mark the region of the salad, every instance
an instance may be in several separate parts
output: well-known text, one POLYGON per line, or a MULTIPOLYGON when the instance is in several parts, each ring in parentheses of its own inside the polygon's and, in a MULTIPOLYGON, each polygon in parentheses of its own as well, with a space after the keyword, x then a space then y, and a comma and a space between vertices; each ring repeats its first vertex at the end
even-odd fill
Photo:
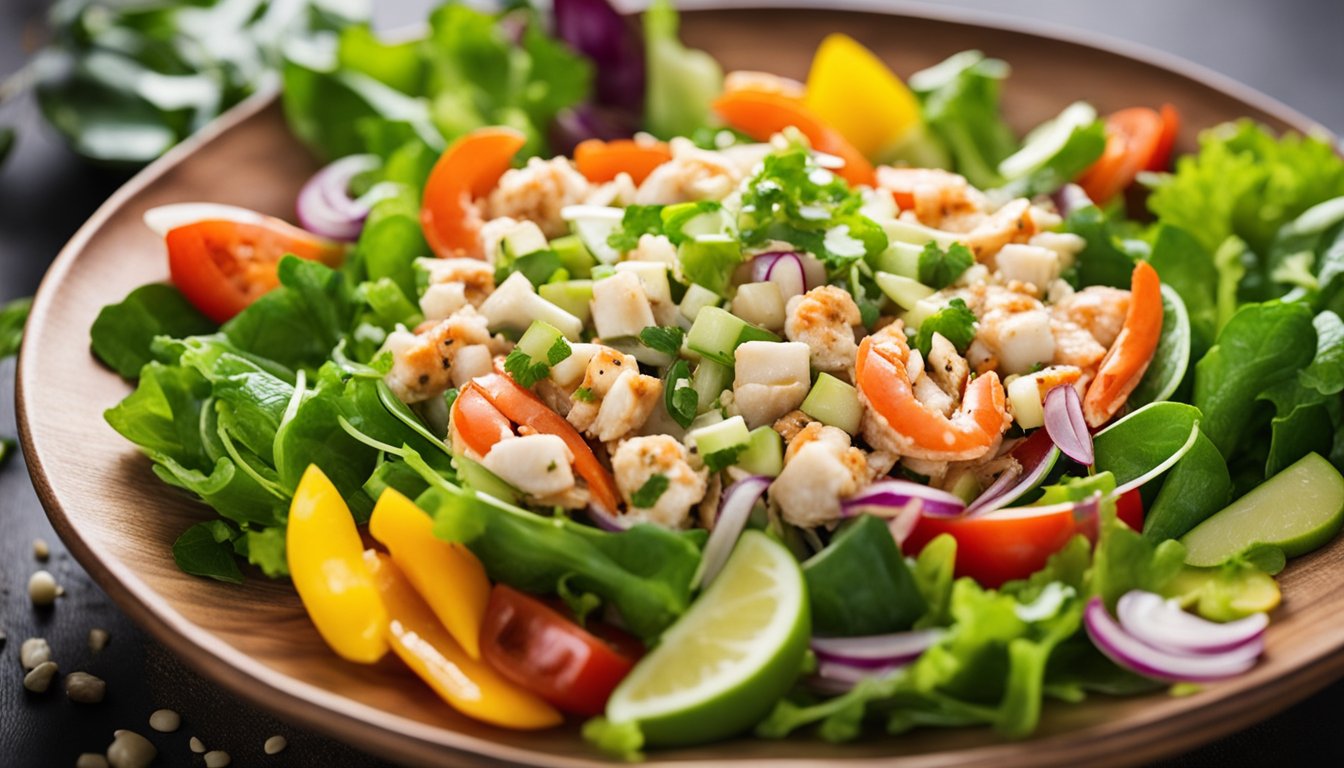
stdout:
POLYGON ((165 240, 172 283, 147 285, 103 310, 92 329, 93 352, 137 387, 105 417, 153 461, 155 474, 218 513, 184 531, 172 554, 184 572, 243 585, 240 561, 293 584, 318 631, 343 663, 372 664, 392 652, 460 713, 503 728, 535 729, 582 721, 585 738, 616 755, 750 734, 772 739, 804 730, 833 741, 923 727, 990 725, 1008 739, 1032 734, 1045 698, 1079 703, 1089 693, 1188 692, 1256 665, 1287 560, 1328 544, 1344 521, 1340 392, 1344 387, 1344 163, 1323 137, 1276 136, 1248 121, 1204 131, 1197 153, 1173 159, 1179 106, 1137 106, 1106 115, 1079 101, 1019 140, 998 113, 1009 65, 968 50, 902 80, 856 40, 835 34, 820 44, 805 84, 763 72, 730 72, 678 40, 676 11, 656 3, 635 27, 600 0, 556 0, 552 19, 524 7, 493 16, 451 3, 434 12, 422 39, 386 44, 359 25, 286 54, 284 102, 294 132, 330 162, 298 195, 298 226, 248 210, 197 202, 166 206, 145 216, 165 240))

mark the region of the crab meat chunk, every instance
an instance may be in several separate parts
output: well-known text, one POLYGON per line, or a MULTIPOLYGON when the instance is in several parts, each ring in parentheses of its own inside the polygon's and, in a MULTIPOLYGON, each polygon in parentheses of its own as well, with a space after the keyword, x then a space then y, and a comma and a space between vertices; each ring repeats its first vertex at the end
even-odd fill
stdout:
POLYGON ((430 326, 417 334, 400 328, 388 335, 383 348, 393 354, 393 367, 384 379, 394 393, 402 402, 413 403, 439 396, 453 385, 455 364, 463 349, 475 345, 488 345, 491 339, 485 318, 468 305, 450 317, 430 326))
POLYGON ((536 498, 559 495, 576 486, 571 466, 574 457, 561 437, 549 434, 532 434, 502 440, 496 443, 480 462, 488 470, 528 496, 536 498))
POLYGON ((819 370, 834 373, 852 371, 857 355, 854 327, 863 322, 859 310, 850 294, 841 288, 827 285, 816 288, 788 301, 786 311, 785 334, 789 340, 806 344, 810 351, 811 366, 819 370))
POLYGON ((601 345, 589 361, 580 388, 585 393, 580 397, 575 397, 567 418, 572 425, 589 436, 604 442, 613 441, 642 426, 660 401, 662 392, 662 381, 639 373, 637 362, 633 357, 601 345))
POLYGON ((809 391, 810 381, 809 350, 806 344, 798 342, 785 342, 751 341, 739 345, 735 351, 735 376, 733 392, 736 409, 751 428, 770 423, 800 406, 809 391))
POLYGON ((849 435, 842 430, 814 422, 799 432, 789 444, 784 469, 770 486, 770 499, 778 506, 784 521, 797 526, 811 528, 837 521, 841 513, 841 500, 854 494, 867 482, 870 470, 864 452, 851 446, 849 435))
POLYGON ((593 297, 590 302, 593 325, 599 337, 605 338, 636 337, 645 328, 655 324, 652 306, 639 276, 631 271, 619 271, 609 277, 596 281, 593 286, 593 297))
POLYGON ((487 199, 487 210, 492 218, 503 216, 534 222, 549 239, 566 234, 570 229, 560 214, 563 207, 582 203, 590 197, 591 185, 585 177, 576 170, 568 158, 561 156, 547 160, 534 157, 524 167, 507 171, 487 199))
POLYGON ((612 468, 619 491, 629 507, 626 517, 675 529, 686 528, 691 523, 691 511, 706 495, 708 474, 707 470, 695 470, 690 465, 688 451, 684 445, 669 435, 651 435, 624 440, 617 447, 612 457, 612 468), (647 507, 635 506, 635 496, 657 475, 667 480, 666 489, 647 507))

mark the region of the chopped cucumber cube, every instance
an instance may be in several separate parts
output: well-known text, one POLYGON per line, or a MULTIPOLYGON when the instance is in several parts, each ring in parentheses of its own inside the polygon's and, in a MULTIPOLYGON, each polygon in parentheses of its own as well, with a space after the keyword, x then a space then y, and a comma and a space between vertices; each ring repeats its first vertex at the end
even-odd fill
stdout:
POLYGON ((597 262, 577 235, 567 235, 551 241, 550 248, 557 256, 563 268, 567 270, 571 276, 580 277, 589 276, 592 266, 597 262))
POLYGON ((643 344, 638 337, 628 336, 610 338, 602 337, 602 343, 624 354, 628 354, 636 358, 639 363, 656 368, 664 368, 671 365, 675 361, 674 357, 658 350, 653 349, 643 344))
POLYGON ((821 373, 800 407, 803 412, 823 423, 843 430, 851 435, 856 435, 859 429, 862 415, 862 408, 855 387, 827 373, 821 373))
POLYGON ((750 431, 750 439, 747 449, 739 456, 737 464, 741 469, 755 475, 777 477, 783 469, 783 442, 781 437, 771 426, 762 426, 750 431))
POLYGON ((723 391, 732 387, 734 367, 724 365, 711 359, 706 358, 701 361, 692 374, 692 385, 696 391, 699 399, 698 410, 703 412, 711 409, 718 400, 723 391))
POLYGON ((531 324, 517 343, 516 348, 537 362, 545 362, 549 365, 554 364, 549 361, 551 352, 564 337, 561 331, 545 321, 537 320, 531 324))
POLYGON ((719 307, 704 307, 699 311, 688 335, 688 347, 706 358, 727 366, 734 365, 734 352, 739 345, 748 341, 781 341, 778 336, 766 330, 750 324, 719 307))
POLYGON ((972 471, 960 471, 949 490, 953 494, 969 505, 982 493, 982 487, 972 471))
POLYGON ((517 504, 521 497, 520 492, 511 485, 487 469, 479 463, 459 454, 455 456, 453 460, 463 484, 468 488, 483 493, 511 504, 517 504))
POLYGON ((720 204, 708 201, 682 203, 666 206, 660 213, 665 231, 677 236, 673 239, 690 238, 711 235, 725 235, 730 233, 731 221, 720 204))
POLYGON ((904 310, 912 310, 917 302, 934 294, 934 289, 911 278, 878 270, 874 276, 874 280, 885 295, 904 310))
POLYGON ((735 416, 717 423, 695 430, 687 435, 699 454, 711 471, 718 471, 729 465, 735 464, 742 453, 750 446, 750 435, 744 419, 740 416, 735 416))
POLYGON ((687 289, 679 306, 680 312, 685 319, 693 322, 697 317, 701 309, 708 307, 716 307, 722 299, 717 293, 693 282, 687 289))
POLYGON ((913 244, 921 247, 928 242, 936 242, 940 248, 946 248, 959 239, 957 235, 920 224, 900 219, 890 219, 880 222, 882 227, 890 242, 901 242, 913 244))
POLYGON ((724 421, 723 415, 716 409, 698 415, 692 421, 688 428, 688 434, 704 428, 724 421))
POLYGON ((918 262, 923 247, 911 243, 892 241, 887 248, 874 259, 872 266, 876 270, 893 274, 912 279, 918 279, 918 262))
POLYGON ((945 307, 945 303, 931 298, 927 298, 916 301, 913 307, 904 314, 903 319, 908 332, 915 332, 925 320, 945 307))
POLYGON ((1023 147, 1002 161, 998 167, 999 174, 1008 180, 1018 179, 1045 165, 1065 147, 1076 128, 1085 127, 1097 121, 1097 112, 1091 105, 1080 101, 1069 105, 1056 117, 1038 126, 1025 137, 1023 147))
POLYGON ((678 256, 682 269, 682 273, 688 281, 703 286, 721 294, 727 288, 733 271, 742 260, 741 244, 734 236, 721 234, 699 236, 684 242, 678 247, 678 256))
POLYGON ((622 209, 613 207, 586 205, 565 206, 561 213, 561 217, 570 222, 575 234, 593 257, 598 261, 605 264, 611 264, 620 260, 620 254, 608 244, 608 239, 612 233, 621 223, 624 213, 622 209))
POLYGON ((548 243, 542 231, 535 222, 525 220, 520 222, 501 238, 500 245, 500 250, 506 261, 512 261, 536 252, 548 250, 548 243))
POLYGON ((593 280, 571 280, 544 284, 537 289, 541 297, 582 320, 585 325, 589 324, 591 317, 591 309, 590 302, 592 298, 593 286, 593 280))

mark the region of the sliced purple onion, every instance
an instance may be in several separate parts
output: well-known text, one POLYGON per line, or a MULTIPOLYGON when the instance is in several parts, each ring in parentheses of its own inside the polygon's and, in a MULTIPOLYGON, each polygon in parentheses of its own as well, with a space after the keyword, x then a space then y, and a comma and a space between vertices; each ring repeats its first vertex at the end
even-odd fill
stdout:
POLYGON ((968 514, 982 514, 1006 507, 1020 498, 1029 491, 1037 487, 1054 466, 1060 454, 1059 449, 1044 430, 1037 430, 1014 448, 1011 454, 1020 467, 1019 471, 1002 473, 968 508, 968 514))
POLYGON ((880 635, 838 638, 830 637, 813 637, 810 642, 811 648, 819 659, 867 669, 902 665, 913 661, 946 634, 943 629, 928 629, 880 635))
POLYGON ((960 498, 950 493, 909 481, 889 479, 874 483, 853 496, 841 502, 842 516, 848 517, 863 513, 868 513, 889 519, 898 516, 913 501, 919 502, 919 515, 934 517, 958 517, 965 513, 966 505, 960 498))
POLYGON ((557 114, 548 131, 548 137, 553 151, 571 157, 576 146, 583 141, 596 138, 606 141, 631 137, 639 130, 639 123, 636 117, 618 109, 584 104, 565 109, 557 114))
POLYGON ((1061 384, 1051 389, 1046 396, 1044 403, 1044 427, 1050 438, 1061 451, 1075 461, 1086 466, 1091 466, 1095 460, 1093 441, 1082 410, 1081 401, 1075 388, 1067 384, 1061 384))
POLYGON ((1093 597, 1085 608, 1084 621, 1086 630, 1094 645, 1116 664, 1146 677, 1168 682, 1209 682, 1236 676, 1252 668, 1264 649, 1262 636, 1230 650, 1216 653, 1180 654, 1153 647, 1128 632, 1109 615, 1100 597, 1093 597))
POLYGON ((706 543, 696 575, 692 580, 693 587, 707 587, 721 570, 731 554, 747 523, 753 508, 770 486, 771 478, 763 476, 750 476, 732 484, 723 494, 714 527, 706 543))
POLYGON ((627 530, 636 523, 628 517, 610 512, 596 505, 589 505, 586 511, 589 518, 598 528, 610 532, 619 532, 627 530))
POLYGON ((618 107, 633 114, 642 114, 645 100, 645 59, 642 38, 631 25, 630 19, 618 12, 608 0, 553 0, 555 36, 592 61, 594 65, 594 89, 597 104, 618 107))
POLYGON ((375 155, 352 155, 340 159, 319 170, 303 187, 297 199, 296 210, 299 221, 304 228, 318 235, 336 240, 353 241, 359 237, 372 204, 367 198, 353 199, 349 191, 350 182, 358 175, 377 167, 380 161, 375 155))
POLYGON ((867 679, 884 677, 901 669, 904 665, 895 665, 868 667, 861 667, 833 661, 819 661, 816 673, 808 679, 808 685, 819 692, 830 695, 839 695, 848 691, 861 681, 867 679))
POLYGON ((755 282, 773 282, 778 286, 785 301, 792 297, 805 293, 807 289, 807 279, 802 260, 796 252, 770 252, 756 256, 752 263, 752 277, 755 282))
POLYGON ((1066 218, 1078 209, 1087 207, 1094 204, 1085 191, 1078 184, 1068 183, 1051 195, 1051 199, 1060 215, 1066 218))
POLYGON ((1137 639, 1162 650, 1180 654, 1211 654, 1231 651, 1262 638, 1268 623, 1268 616, 1263 613, 1257 613, 1236 621, 1225 623, 1212 622, 1183 610, 1177 601, 1166 599, 1157 594, 1140 590, 1133 590, 1122 596, 1117 605, 1117 615, 1122 628, 1137 639))

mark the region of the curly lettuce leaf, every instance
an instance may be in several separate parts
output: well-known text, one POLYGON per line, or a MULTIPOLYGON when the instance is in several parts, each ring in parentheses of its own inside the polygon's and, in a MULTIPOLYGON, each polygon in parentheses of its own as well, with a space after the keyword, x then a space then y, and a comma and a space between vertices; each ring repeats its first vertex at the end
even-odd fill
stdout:
POLYGON ((998 186, 1002 180, 997 170, 999 163, 1016 149, 1017 141, 1000 112, 1000 83, 1009 73, 1009 66, 1001 60, 986 58, 980 51, 963 51, 930 68, 912 75, 907 82, 920 100, 926 124, 931 132, 949 151, 956 171, 965 176, 974 186, 984 189, 998 186))

